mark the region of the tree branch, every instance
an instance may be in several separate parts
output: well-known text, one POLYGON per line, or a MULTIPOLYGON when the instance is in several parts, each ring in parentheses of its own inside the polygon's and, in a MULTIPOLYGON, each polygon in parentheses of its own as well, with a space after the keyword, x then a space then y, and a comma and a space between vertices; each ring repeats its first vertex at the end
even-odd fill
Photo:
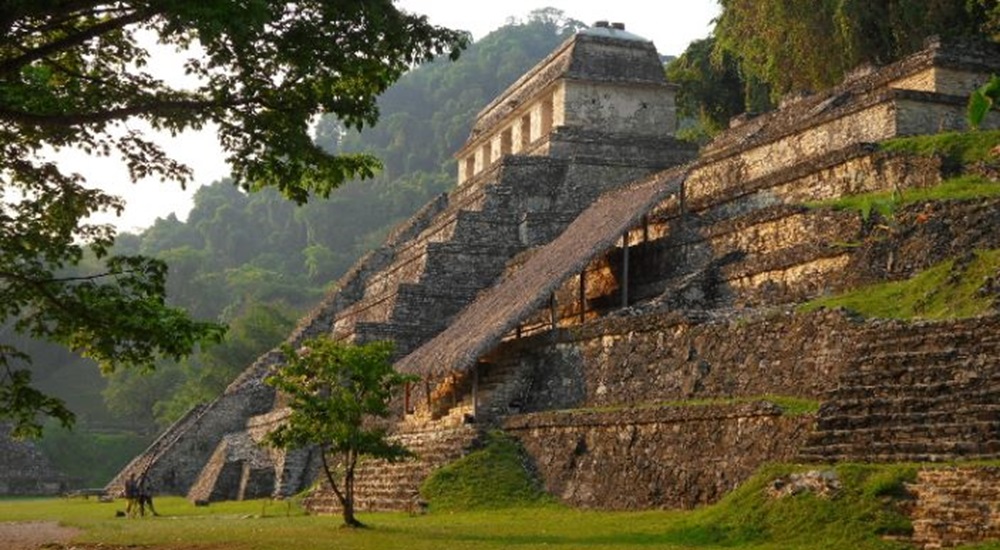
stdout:
POLYGON ((60 114, 49 114, 31 113, 15 110, 5 106, 0 106, 0 118, 20 124, 54 127, 78 126, 103 123, 146 114, 163 114, 187 111, 196 112, 211 108, 233 107, 249 103, 249 100, 239 101, 191 100, 161 100, 101 111, 86 113, 60 114))
POLYGON ((25 277, 13 272, 5 271, 0 271, 0 278, 12 279, 31 284, 67 283, 72 282, 91 281, 119 275, 128 275, 140 273, 140 270, 127 270, 119 272, 110 272, 110 271, 88 276, 83 276, 60 278, 40 279, 36 279, 25 277))
POLYGON ((12 73, 24 66, 53 54, 79 45, 91 39, 112 31, 120 29, 130 24, 137 23, 156 13, 152 10, 148 9, 143 9, 98 23, 77 33, 33 49, 26 50, 20 55, 3 61, 0 65, 0 74, 12 73))

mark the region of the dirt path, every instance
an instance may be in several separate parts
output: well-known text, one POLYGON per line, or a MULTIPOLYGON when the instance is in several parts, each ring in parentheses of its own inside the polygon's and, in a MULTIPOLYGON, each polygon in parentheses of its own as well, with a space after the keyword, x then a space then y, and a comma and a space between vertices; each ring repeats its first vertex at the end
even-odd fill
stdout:
MULTIPOLYGON (((44 545, 60 545, 67 542, 79 533, 77 529, 61 526, 54 522, 0 522, 0 546, 6 550, 35 550, 44 545)), ((53 546, 57 548, 62 546, 53 546)))

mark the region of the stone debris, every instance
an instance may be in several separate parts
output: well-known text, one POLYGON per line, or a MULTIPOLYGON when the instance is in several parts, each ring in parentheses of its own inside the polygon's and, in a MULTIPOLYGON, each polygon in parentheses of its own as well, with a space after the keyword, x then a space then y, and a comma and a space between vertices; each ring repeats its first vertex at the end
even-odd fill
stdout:
POLYGON ((830 498, 836 495, 842 487, 837 473, 832 470, 813 470, 807 472, 791 474, 773 481, 767 490, 768 496, 773 499, 780 499, 807 493, 824 498, 830 498))

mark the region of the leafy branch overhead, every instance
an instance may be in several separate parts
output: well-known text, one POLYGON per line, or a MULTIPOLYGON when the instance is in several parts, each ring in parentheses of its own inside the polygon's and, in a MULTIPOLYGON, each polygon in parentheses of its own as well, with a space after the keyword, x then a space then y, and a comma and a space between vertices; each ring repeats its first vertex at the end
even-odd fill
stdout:
MULTIPOLYGON (((87 182, 43 157, 50 152, 72 147, 97 156, 119 156, 133 181, 151 176, 186 183, 192 170, 169 156, 139 127, 175 133, 214 126, 238 185, 248 190, 272 187, 301 204, 312 195, 325 196, 348 179, 373 175, 379 161, 365 154, 330 155, 315 145, 310 136, 311 125, 321 113, 333 113, 350 129, 371 125, 379 115, 375 97, 413 65, 446 52, 454 57, 468 39, 464 33, 433 26, 425 18, 396 10, 391 0, 365 0, 354 2, 251 0, 76 1, 40 0, 0 0, 0 329, 55 341, 96 359, 107 371, 122 366, 149 366, 158 358, 187 355, 198 342, 220 339, 223 327, 191 320, 185 312, 165 304, 166 264, 140 256, 108 258, 116 234, 112 227, 88 223, 88 217, 99 211, 121 212, 125 205, 117 198, 95 188, 106 182, 87 182), (155 41, 160 49, 175 50, 175 72, 184 72, 191 84, 180 86, 155 75, 150 65, 165 63, 151 50, 155 41)), ((26 392, 30 388, 29 357, 8 345, 0 350, 5 375, 0 377, 0 418, 15 419, 25 433, 37 432, 36 412, 53 414, 68 424, 73 416, 56 400, 26 392)))
MULTIPOLYGON (((378 114, 375 98, 411 66, 448 51, 454 57, 467 40, 465 34, 429 25, 425 18, 398 11, 389 0, 351 2, 254 0, 246 2, 189 0, 100 2, 94 1, 67 2, 6 0, 0 4, 0 147, 6 159, 22 157, 43 147, 82 147, 103 155, 115 150, 125 158, 133 178, 154 174, 173 179, 186 179, 190 173, 139 133, 108 131, 133 118, 147 120, 152 127, 174 133, 215 123, 238 183, 247 188, 275 186, 300 203, 312 192, 325 195, 346 179, 371 174, 378 162, 364 155, 331 156, 321 150, 311 141, 308 128, 314 117, 331 111, 348 127, 357 128, 374 123, 378 114), (198 83, 192 88, 179 87, 159 78, 147 70, 152 55, 147 45, 152 40, 188 53, 182 70, 198 83)), ((24 166, 3 166, 15 175, 37 168, 32 162, 24 166)))

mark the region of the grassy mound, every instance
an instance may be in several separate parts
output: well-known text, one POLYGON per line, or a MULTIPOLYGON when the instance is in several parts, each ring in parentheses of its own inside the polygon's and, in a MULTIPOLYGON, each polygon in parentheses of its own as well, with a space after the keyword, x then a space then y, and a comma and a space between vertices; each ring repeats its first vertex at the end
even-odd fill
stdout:
POLYGON ((801 466, 780 465, 768 466, 718 504, 688 514, 670 528, 665 538, 672 543, 686 546, 713 548, 725 547, 762 549, 769 548, 806 548, 855 549, 902 548, 904 544, 891 541, 892 537, 907 537, 912 531, 912 525, 900 506, 908 501, 903 483, 915 480, 917 468, 911 465, 865 465, 843 464, 828 468, 841 487, 828 496, 806 491, 790 496, 776 497, 769 490, 777 480, 804 470, 801 466))
POLYGON ((1000 250, 976 251, 968 257, 946 261, 936 265, 908 280, 882 283, 860 288, 841 295, 816 299, 801 306, 799 310, 807 312, 821 308, 833 308, 842 307, 866 317, 890 319, 918 319, 941 320, 973 317, 988 312, 995 304, 995 294, 986 288, 1000 268, 1000 250))
POLYGON ((527 457, 517 442, 498 432, 490 434, 484 448, 480 449, 433 473, 422 485, 421 494, 430 504, 432 509, 450 511, 494 509, 522 506, 544 503, 549 501, 540 484, 527 466, 527 457))

